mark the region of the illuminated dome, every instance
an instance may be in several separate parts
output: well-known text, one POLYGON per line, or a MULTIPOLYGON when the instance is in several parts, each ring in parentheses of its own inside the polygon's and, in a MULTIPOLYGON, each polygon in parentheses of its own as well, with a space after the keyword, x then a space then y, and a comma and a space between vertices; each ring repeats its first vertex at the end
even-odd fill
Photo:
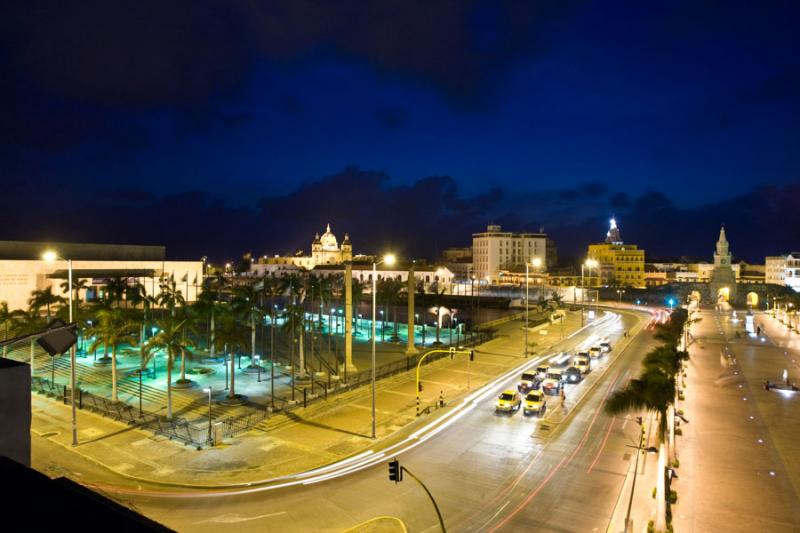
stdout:
POLYGON ((323 250, 330 251, 338 251, 339 249, 337 240, 335 236, 331 231, 330 224, 327 224, 326 232, 320 237, 320 242, 323 250))

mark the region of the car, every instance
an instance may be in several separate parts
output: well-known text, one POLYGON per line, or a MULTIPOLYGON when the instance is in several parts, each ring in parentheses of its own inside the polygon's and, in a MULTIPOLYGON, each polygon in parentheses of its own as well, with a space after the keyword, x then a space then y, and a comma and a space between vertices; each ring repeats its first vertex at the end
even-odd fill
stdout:
POLYGON ((543 391, 532 391, 527 394, 525 398, 523 410, 523 415, 528 415, 534 413, 541 415, 546 411, 546 405, 547 405, 543 391))
POLYGON ((518 391, 524 394, 532 390, 540 388, 541 380, 535 371, 527 371, 522 374, 521 379, 517 386, 518 391))
POLYGON ((542 383, 542 388, 545 393, 552 394, 558 394, 561 390, 563 383, 562 371, 558 369, 550 369, 542 383))
POLYGON ((573 361, 573 367, 578 368, 583 374, 587 374, 591 371, 591 367, 589 358, 581 356, 576 356, 573 361))
POLYGON ((536 369, 536 374, 539 379, 544 379, 546 375, 550 368, 550 365, 546 364, 540 364, 536 369))
POLYGON ((549 359, 549 363, 553 366, 558 367, 564 367, 568 365, 569 359, 569 354, 565 352, 562 352, 554 356, 549 359))
POLYGON ((570 366, 564 371, 563 378, 567 383, 577 383, 581 381, 583 377, 583 372, 578 368, 574 366, 570 366))
POLYGON ((592 346, 589 350, 589 357, 593 359, 595 359, 601 357, 602 353, 600 346, 592 346))
POLYGON ((583 350, 585 351, 579 351, 577 355, 579 357, 584 357, 588 359, 590 358, 589 351, 583 350))
POLYGON ((498 398, 496 404, 496 411, 509 412, 513 412, 519 410, 521 403, 521 396, 517 391, 508 389, 501 393, 498 398))
POLYGON ((610 342, 606 341, 600 343, 600 348, 602 352, 606 353, 610 352, 612 348, 610 342))

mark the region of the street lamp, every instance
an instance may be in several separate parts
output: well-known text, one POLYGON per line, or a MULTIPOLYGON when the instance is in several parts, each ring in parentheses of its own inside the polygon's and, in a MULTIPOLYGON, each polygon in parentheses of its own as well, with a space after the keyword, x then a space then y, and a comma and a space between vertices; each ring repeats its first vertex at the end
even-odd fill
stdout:
POLYGON ((208 387, 203 390, 208 394, 208 441, 210 446, 212 443, 212 388, 211 386, 208 387))
POLYGON ((585 305, 585 294, 586 290, 584 276, 584 268, 590 269, 595 268, 599 265, 598 261, 590 258, 585 261, 581 266, 581 282, 582 292, 581 323, 582 328, 584 324, 584 312, 583 305, 585 305))
POLYGON ((372 283, 372 342, 371 346, 372 366, 371 380, 372 396, 372 439, 376 438, 376 390, 375 386, 376 374, 376 316, 377 265, 384 263, 388 266, 394 265, 396 261, 395 255, 387 253, 381 261, 373 262, 372 283))
MULTIPOLYGON (((76 356, 75 345, 73 344, 70 349, 70 376, 71 398, 72 424, 72 446, 78 446, 77 427, 76 402, 75 391, 76 393, 76 356)), ((73 324, 73 279, 72 260, 61 258, 55 251, 49 250, 43 253, 42 258, 44 261, 51 262, 57 260, 66 261, 68 266, 69 307, 69 323, 73 324)))

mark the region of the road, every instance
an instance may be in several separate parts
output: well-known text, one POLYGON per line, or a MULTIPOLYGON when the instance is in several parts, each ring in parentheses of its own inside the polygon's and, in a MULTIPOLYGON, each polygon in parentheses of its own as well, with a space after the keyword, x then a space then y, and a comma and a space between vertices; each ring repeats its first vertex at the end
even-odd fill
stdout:
MULTIPOLYGON (((501 389, 514 387, 517 376, 500 384, 439 434, 399 456, 402 464, 426 483, 440 505, 449 531, 535 530, 540 531, 605 531, 630 464, 630 448, 639 430, 636 424, 625 419, 613 419, 602 412, 603 401, 611 391, 638 370, 640 358, 654 343, 646 329, 621 353, 612 352, 610 360, 593 371, 594 376, 567 393, 567 418, 558 425, 520 414, 499 415, 494 412, 494 398, 501 389), (586 392, 579 406, 573 404, 586 392)), ((266 491, 227 495, 190 493, 166 495, 126 495, 123 499, 148 516, 180 531, 218 531, 226 526, 240 530, 310 531, 339 531, 378 515, 394 515, 405 521, 410 531, 438 531, 437 517, 424 491, 408 476, 400 485, 389 482, 385 459, 367 469, 317 483, 266 491)), ((587 330, 566 341, 559 349, 574 348, 590 335, 608 336, 614 346, 622 341, 622 331, 632 329, 638 318, 624 313, 618 319, 587 330)), ((550 398, 551 416, 564 417, 559 398, 550 398)))

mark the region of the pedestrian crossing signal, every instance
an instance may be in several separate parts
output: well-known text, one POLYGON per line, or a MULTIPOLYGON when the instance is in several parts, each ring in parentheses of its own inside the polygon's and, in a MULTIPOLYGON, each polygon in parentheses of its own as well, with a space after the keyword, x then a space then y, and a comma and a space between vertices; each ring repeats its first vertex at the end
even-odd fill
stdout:
POLYGON ((402 470, 399 464, 399 461, 395 459, 389 462, 389 477, 390 481, 398 482, 402 481, 402 470))

